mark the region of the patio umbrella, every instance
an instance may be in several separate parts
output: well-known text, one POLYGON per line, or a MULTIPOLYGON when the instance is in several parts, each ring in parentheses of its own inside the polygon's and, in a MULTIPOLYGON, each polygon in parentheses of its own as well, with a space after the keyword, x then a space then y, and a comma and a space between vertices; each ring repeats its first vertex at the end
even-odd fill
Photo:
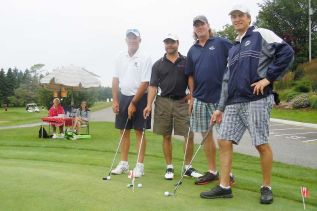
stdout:
MULTIPOLYGON (((82 89, 88 88, 99 87, 101 86, 101 80, 99 76, 83 68, 72 65, 69 66, 56 68, 50 73, 44 77, 40 80, 40 83, 46 87, 55 91, 60 91, 63 89, 67 89, 73 91, 78 91, 82 89)), ((73 93, 72 96, 71 104, 73 107, 73 93)))

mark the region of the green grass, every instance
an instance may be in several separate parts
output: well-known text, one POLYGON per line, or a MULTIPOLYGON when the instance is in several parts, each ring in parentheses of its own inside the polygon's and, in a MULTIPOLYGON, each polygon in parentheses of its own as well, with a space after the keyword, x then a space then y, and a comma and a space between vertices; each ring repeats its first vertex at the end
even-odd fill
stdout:
MULTIPOLYGON (((68 141, 64 140, 42 140, 37 138, 38 128, 2 130, 0 134, 0 210, 150 210, 283 210, 301 210, 302 206, 299 189, 302 184, 310 189, 311 196, 307 201, 307 210, 317 209, 317 170, 274 162, 273 177, 274 204, 267 206, 259 205, 259 186, 261 182, 261 174, 258 158, 239 154, 234 155, 233 171, 236 177, 236 184, 233 189, 234 199, 204 200, 199 198, 199 193, 217 184, 202 186, 193 185, 194 179, 185 178, 183 184, 179 189, 176 197, 167 197, 163 195, 164 191, 172 191, 176 181, 167 181, 163 179, 165 166, 161 148, 161 137, 147 133, 148 144, 145 160, 145 176, 135 182, 144 184, 142 189, 136 189, 134 193, 125 186, 130 182, 126 175, 113 176, 111 181, 105 182, 100 179, 108 172, 119 137, 118 131, 114 129, 113 123, 91 123, 91 131, 93 138, 89 140, 68 141)), ((179 178, 183 155, 181 142, 174 141, 174 153, 173 151, 176 178, 179 178)), ((206 161, 202 151, 200 151, 194 163, 195 167, 202 171, 206 169, 206 161)), ((136 158, 135 141, 133 137, 130 153, 130 167, 134 166, 136 158)))
POLYGON ((275 108, 272 110, 271 117, 274 118, 283 119, 309 123, 313 123, 317 124, 317 110, 315 109, 285 109, 275 108))
POLYGON ((39 113, 33 112, 35 113, 30 113, 26 111, 24 107, 10 107, 9 106, 8 111, 4 111, 4 109, 1 109, 0 112, 0 126, 4 126, 15 125, 31 123, 40 122, 40 118, 44 116, 47 116, 48 112, 45 108, 45 110, 41 110, 41 108, 39 113))
MULTIPOLYGON (((0 111, 0 126, 7 126, 25 124, 40 122, 40 118, 48 115, 48 111, 46 109, 44 110, 40 110, 40 112, 38 113, 32 113, 26 112, 25 108, 23 107, 9 107, 7 112, 2 109, 0 111)), ((97 111, 108 107, 112 105, 111 104, 110 102, 97 102, 91 107, 91 111, 97 111)))

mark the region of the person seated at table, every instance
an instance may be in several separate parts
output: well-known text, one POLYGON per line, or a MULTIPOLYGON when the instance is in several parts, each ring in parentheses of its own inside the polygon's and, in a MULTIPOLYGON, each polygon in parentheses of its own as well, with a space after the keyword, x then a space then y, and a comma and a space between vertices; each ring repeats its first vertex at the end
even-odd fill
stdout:
POLYGON ((74 127, 75 129, 76 127, 76 133, 79 134, 80 129, 81 125, 88 125, 89 118, 89 114, 90 110, 89 109, 86 101, 82 101, 79 110, 78 108, 75 116, 74 127))
MULTIPOLYGON (((58 98, 54 98, 52 107, 49 110, 49 114, 48 112, 49 117, 57 117, 57 116, 65 114, 63 107, 61 106, 60 101, 58 98)), ((51 123, 53 130, 53 138, 55 134, 56 137, 56 126, 60 127, 59 128, 60 133, 63 133, 63 123, 62 125, 52 124, 51 123)))

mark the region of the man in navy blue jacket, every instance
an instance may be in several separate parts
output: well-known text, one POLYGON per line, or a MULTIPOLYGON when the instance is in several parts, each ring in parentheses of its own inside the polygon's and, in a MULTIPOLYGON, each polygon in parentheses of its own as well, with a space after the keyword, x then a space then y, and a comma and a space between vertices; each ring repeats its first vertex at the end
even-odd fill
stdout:
POLYGON ((235 44, 230 50, 229 53, 227 69, 223 79, 221 97, 217 110, 213 114, 211 121, 221 123, 218 139, 220 151, 221 173, 220 184, 210 191, 201 193, 201 198, 231 198, 232 194, 229 175, 232 163, 232 144, 238 144, 247 128, 250 133, 252 143, 259 152, 263 181, 260 191, 261 195, 260 199, 260 203, 265 204, 269 204, 273 202, 273 196, 271 188, 271 174, 273 157, 271 149, 268 143, 270 114, 273 104, 273 97, 272 93, 273 83, 278 77, 282 76, 289 67, 293 60, 294 53, 290 46, 274 33, 269 30, 261 28, 257 29, 250 25, 251 17, 248 8, 242 5, 236 5, 229 14, 234 28, 238 34, 235 44))

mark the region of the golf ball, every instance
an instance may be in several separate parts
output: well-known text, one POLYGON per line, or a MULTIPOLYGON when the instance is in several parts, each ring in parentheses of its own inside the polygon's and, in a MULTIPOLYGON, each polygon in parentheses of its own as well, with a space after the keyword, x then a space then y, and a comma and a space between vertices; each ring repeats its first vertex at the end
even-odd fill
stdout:
POLYGON ((165 196, 169 196, 169 192, 167 191, 165 192, 164 193, 165 196))
POLYGON ((109 176, 106 177, 108 181, 109 180, 112 178, 109 176))
POLYGON ((137 186, 138 188, 142 188, 142 184, 140 182, 137 186))

